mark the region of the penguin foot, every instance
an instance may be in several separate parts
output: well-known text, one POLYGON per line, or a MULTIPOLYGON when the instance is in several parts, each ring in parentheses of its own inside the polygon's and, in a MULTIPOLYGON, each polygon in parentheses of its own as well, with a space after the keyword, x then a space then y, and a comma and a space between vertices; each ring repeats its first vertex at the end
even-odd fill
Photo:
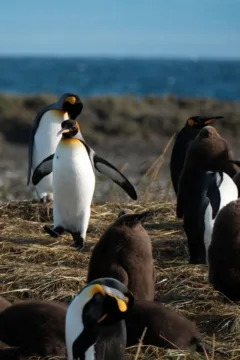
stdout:
POLYGON ((47 196, 44 196, 40 199, 41 203, 46 204, 47 202, 47 196))
POLYGON ((49 226, 46 225, 45 224, 44 229, 48 234, 54 238, 57 238, 58 237, 63 233, 64 229, 60 227, 53 228, 53 229, 49 226))
POLYGON ((85 247, 84 240, 79 233, 72 233, 73 240, 77 249, 79 250, 83 250, 85 247))
POLYGON ((53 198, 51 194, 48 194, 44 196, 40 199, 41 203, 45 204, 50 203, 53 201, 53 198))

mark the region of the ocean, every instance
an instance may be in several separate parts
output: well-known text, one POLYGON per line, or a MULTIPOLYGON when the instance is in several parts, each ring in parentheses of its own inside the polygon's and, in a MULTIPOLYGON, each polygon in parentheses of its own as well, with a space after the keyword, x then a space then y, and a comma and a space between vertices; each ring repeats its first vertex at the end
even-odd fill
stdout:
POLYGON ((119 58, 115 59, 101 58, 61 58, 1 57, 0 62, 0 93, 20 93, 29 94, 46 93, 59 95, 65 92, 72 92, 84 97, 91 96, 132 94, 138 96, 153 94, 163 96, 169 94, 186 97, 209 97, 224 100, 240 100, 240 61, 194 60, 152 59, 131 59, 119 58))

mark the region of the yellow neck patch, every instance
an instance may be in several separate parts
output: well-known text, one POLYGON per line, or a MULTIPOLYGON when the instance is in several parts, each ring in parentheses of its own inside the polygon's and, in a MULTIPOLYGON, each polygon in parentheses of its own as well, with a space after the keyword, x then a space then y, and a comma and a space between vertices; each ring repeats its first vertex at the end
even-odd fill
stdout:
POLYGON ((82 144, 78 139, 74 138, 63 138, 60 140, 60 144, 64 146, 78 147, 82 146, 82 144))
POLYGON ((66 118, 68 118, 68 113, 63 110, 58 110, 54 109, 56 110, 51 110, 51 111, 54 116, 61 117, 65 119, 66 118))

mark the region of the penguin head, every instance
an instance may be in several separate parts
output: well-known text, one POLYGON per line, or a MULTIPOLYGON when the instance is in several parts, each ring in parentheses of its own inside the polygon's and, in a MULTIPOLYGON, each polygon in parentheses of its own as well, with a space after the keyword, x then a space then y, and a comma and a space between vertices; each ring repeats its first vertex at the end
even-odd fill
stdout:
POLYGON ((202 116, 192 116, 194 117, 190 117, 187 121, 186 126, 189 126, 196 129, 201 129, 210 124, 217 119, 223 119, 223 117, 221 116, 214 116, 210 117, 202 116))
POLYGON ((122 209, 118 215, 118 218, 124 215, 130 214, 134 214, 134 211, 133 211, 129 209, 122 209))
POLYGON ((81 112, 83 108, 83 104, 78 96, 74 94, 70 93, 64 93, 59 99, 57 103, 58 108, 63 111, 68 113, 70 119, 71 119, 75 120, 77 117, 81 112))
POLYGON ((63 134, 62 135, 63 138, 71 138, 75 136, 80 130, 80 128, 78 122, 75 120, 70 119, 62 122, 61 125, 62 129, 56 134, 59 135, 63 134))
POLYGON ((132 294, 124 284, 113 278, 100 278, 89 283, 80 291, 69 306, 67 311, 65 331, 68 360, 79 359, 84 359, 94 351, 93 346, 96 342, 102 327, 113 325, 125 318, 133 306, 134 298, 132 294))

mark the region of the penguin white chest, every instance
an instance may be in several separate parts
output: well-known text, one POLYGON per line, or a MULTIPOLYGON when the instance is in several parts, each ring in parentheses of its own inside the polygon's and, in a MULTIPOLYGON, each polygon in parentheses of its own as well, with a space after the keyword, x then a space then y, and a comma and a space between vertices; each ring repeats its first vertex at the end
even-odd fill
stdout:
POLYGON ((53 161, 53 174, 54 216, 54 226, 61 226, 67 230, 73 232, 80 232, 83 238, 85 238, 90 215, 90 208, 95 186, 95 176, 89 156, 85 147, 79 140, 72 138, 74 139, 62 139, 57 148, 53 161))
MULTIPOLYGON (((56 133, 61 129, 61 125, 62 121, 68 117, 67 113, 63 113, 62 111, 54 110, 50 110, 45 113, 42 117, 39 124, 38 128, 34 137, 32 167, 33 171, 45 158, 54 153, 59 142, 59 138, 56 133)), ((52 192, 52 174, 50 174, 42 179, 36 187, 37 192, 40 198, 52 192)))

